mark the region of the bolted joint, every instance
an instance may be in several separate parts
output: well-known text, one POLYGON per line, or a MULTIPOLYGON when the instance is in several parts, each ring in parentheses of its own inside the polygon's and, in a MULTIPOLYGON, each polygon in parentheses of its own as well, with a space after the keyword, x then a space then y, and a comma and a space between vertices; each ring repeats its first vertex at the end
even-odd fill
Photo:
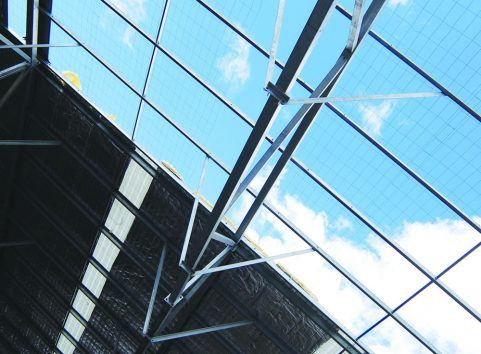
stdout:
POLYGON ((279 89, 276 85, 270 82, 269 81, 265 89, 268 93, 278 100, 282 105, 286 104, 289 100, 289 96, 284 92, 279 89))

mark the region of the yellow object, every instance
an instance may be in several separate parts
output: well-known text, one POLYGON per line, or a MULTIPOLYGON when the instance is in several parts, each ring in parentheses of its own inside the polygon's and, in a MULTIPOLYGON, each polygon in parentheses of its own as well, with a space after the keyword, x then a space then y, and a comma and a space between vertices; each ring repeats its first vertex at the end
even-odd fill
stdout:
POLYGON ((113 114, 107 114, 106 117, 112 121, 115 121, 116 120, 116 116, 113 114))
POLYGON ((63 71, 62 73, 62 77, 71 84, 78 90, 80 91, 81 89, 81 85, 80 80, 78 74, 72 71, 63 71))
POLYGON ((178 178, 181 180, 183 180, 182 176, 180 174, 171 164, 164 160, 162 160, 161 163, 171 172, 178 178))

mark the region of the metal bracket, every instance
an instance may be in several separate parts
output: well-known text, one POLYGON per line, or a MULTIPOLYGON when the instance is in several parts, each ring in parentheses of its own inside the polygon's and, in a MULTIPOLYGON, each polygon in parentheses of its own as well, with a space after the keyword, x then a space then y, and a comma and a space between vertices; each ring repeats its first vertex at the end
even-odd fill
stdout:
POLYGON ((277 87, 276 85, 271 82, 268 82, 265 89, 268 93, 277 99, 282 105, 286 104, 289 100, 290 99, 288 95, 277 87))
POLYGON ((223 243, 228 246, 235 246, 235 242, 231 239, 228 237, 221 234, 217 232, 214 232, 212 239, 213 239, 222 243, 223 243))

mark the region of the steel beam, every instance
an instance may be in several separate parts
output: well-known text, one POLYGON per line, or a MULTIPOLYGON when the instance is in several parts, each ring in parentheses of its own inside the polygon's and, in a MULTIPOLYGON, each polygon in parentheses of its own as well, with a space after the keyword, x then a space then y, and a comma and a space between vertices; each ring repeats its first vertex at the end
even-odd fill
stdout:
POLYGON ((27 0, 27 12, 26 35, 26 43, 32 45, 27 51, 30 56, 30 61, 31 65, 37 62, 37 49, 36 45, 38 44, 39 16, 39 0, 27 0))
POLYGON ((9 241, 5 242, 0 242, 0 248, 6 247, 25 246, 29 246, 35 244, 31 241, 9 241))
MULTIPOLYGON (((387 49, 408 65, 437 88, 445 95, 449 97, 462 108, 475 118, 481 121, 480 115, 446 88, 410 60, 385 40, 378 34, 365 25, 364 30, 368 29, 367 33, 387 49)), ((269 53, 253 40, 246 35, 238 28, 221 15, 213 8, 202 0, 197 0, 197 2, 231 29, 243 38, 264 56, 269 57, 269 53)), ((283 131, 274 144, 278 151, 283 152, 280 144, 288 134, 295 126, 298 121, 291 121, 287 129, 283 131), (278 142, 279 137, 282 137, 282 141, 278 142)), ((315 181, 315 179, 301 161, 297 160, 294 156, 290 160, 309 177, 315 181)), ((245 188, 252 179, 256 172, 257 168, 253 168, 241 185, 240 191, 245 190, 245 188)), ((336 4, 336 9, 342 14, 352 21, 353 16, 346 11, 342 6, 336 4)), ((315 92, 310 86, 305 83, 302 79, 298 78, 298 83, 311 93, 315 92)), ((268 160, 265 158, 267 152, 257 165, 262 165, 268 160)), ((282 69, 284 64, 276 61, 276 65, 282 69)), ((334 106, 327 104, 328 108, 332 109, 334 106)), ((268 137, 266 139, 272 143, 272 139, 268 137)), ((275 148, 270 148, 269 151, 276 150, 275 148)), ((351 28, 355 25, 351 22, 351 28)), ((235 199, 240 195, 239 191, 235 199)), ((472 226, 472 222, 467 222, 472 226)), ((363 33, 360 28, 360 33, 363 33)))
POLYGON ((167 248, 166 244, 164 243, 161 253, 158 266, 156 275, 151 295, 147 312, 142 332, 145 336, 147 334, 152 313, 152 312, 156 298, 158 288, 161 275, 163 269, 164 261, 166 256, 167 248))
POLYGON ((8 45, 0 45, 0 50, 11 49, 41 48, 62 48, 75 47, 79 47, 79 45, 77 44, 50 44, 46 43, 48 44, 24 44, 14 45, 16 44, 8 45))
POLYGON ((32 44, 33 45, 32 50, 32 58, 31 62, 32 64, 37 61, 37 55, 38 51, 37 48, 39 32, 39 0, 33 0, 34 5, 33 12, 33 21, 32 44))
MULTIPOLYGON (((254 156, 260 147, 279 110, 280 102, 270 95, 253 129, 246 142, 234 167, 215 204, 206 226, 206 232, 207 238, 193 265, 193 269, 196 269, 210 243, 213 234, 216 230, 226 212, 227 211, 243 177, 247 170, 254 156)), ((315 5, 313 10, 290 55, 287 62, 278 79, 275 86, 284 93, 288 94, 312 49, 334 6, 334 2, 329 0, 326 1, 318 0, 315 5)))
POLYGON ((235 242, 231 239, 228 237, 221 234, 215 231, 212 237, 214 241, 215 240, 224 244, 228 246, 235 246, 235 242))
MULTIPOLYGON (((364 30, 360 30, 361 37, 364 37, 367 33, 407 64, 441 91, 445 95, 449 97, 476 118, 477 113, 462 102, 453 94, 407 58, 403 56, 400 52, 372 30, 370 30, 370 26, 364 26, 364 30)), ((241 186, 234 200, 236 199, 252 180, 260 169, 267 161, 276 149, 282 153, 284 151, 280 145, 283 141, 297 124, 302 116, 297 119, 292 119, 280 135, 266 153, 262 156, 260 160, 241 184, 241 186)), ((259 45, 207 4, 201 0, 196 1, 216 17, 248 42, 262 54, 267 57, 270 55, 259 45)), ((311 179, 318 184, 318 178, 300 161, 293 157, 290 160, 307 175, 311 179)), ((336 9, 352 21, 352 16, 344 9, 340 5, 336 5, 336 9)), ((308 91, 312 93, 318 91, 313 89, 299 78, 297 81, 308 91)), ((339 114, 339 110, 329 103, 325 105, 337 114, 339 114)), ((467 221, 465 217, 460 216, 472 226, 477 224, 471 221, 467 221)), ((454 210, 449 206, 450 202, 446 199, 449 204, 444 203, 459 215, 455 206, 454 210)), ((283 63, 275 62, 279 67, 283 69, 283 63)), ((413 171, 405 171, 412 175, 413 171)), ((266 139, 272 143, 271 138, 266 139)), ((442 203, 445 198, 441 196, 442 203)), ((342 68, 342 63, 337 66, 342 68)), ((428 187, 429 192, 432 192, 428 187)), ((413 176, 417 181, 417 178, 413 176)))
POLYGON ((204 163, 201 172, 198 185, 196 190, 193 195, 195 196, 193 205, 187 228, 181 253, 179 260, 179 266, 183 267, 184 269, 188 267, 185 263, 185 261, 189 244, 198 207, 199 203, 200 193, 204 180, 208 162, 209 158, 206 154, 204 163))
MULTIPOLYGON (((22 57, 25 61, 30 62, 30 56, 28 56, 25 52, 18 48, 15 48, 15 47, 11 49, 16 52, 20 57, 22 57)), ((4 43, 8 45, 14 45, 14 43, 1 33, 0 34, 0 42, 4 43)), ((1 26, 0 28, 1 30, 1 26)))
POLYGON ((22 82, 26 77, 29 72, 28 70, 25 70, 21 72, 20 73, 4 95, 0 98, 0 112, 8 100, 22 82))
POLYGON ((381 100, 389 100, 408 99, 419 98, 440 97, 445 95, 441 92, 417 92, 413 93, 408 93, 386 94, 378 94, 358 96, 340 97, 324 97, 301 99, 291 99, 285 104, 289 105, 310 104, 320 103, 347 102, 358 101, 381 100))
MULTIPOLYGON (((0 80, 4 79, 11 76, 24 71, 25 70, 30 66, 27 62, 22 62, 17 64, 16 64, 7 68, 0 70, 0 80)), ((1 45, 0 48, 1 50, 1 45)))
POLYGON ((9 1, 7 0, 0 0, 0 25, 2 25, 6 28, 8 28, 8 13, 9 13, 8 9, 8 5, 9 1))
POLYGON ((278 7, 276 20, 274 30, 272 44, 271 49, 269 55, 269 59, 267 68, 266 77, 264 83, 264 87, 268 87, 267 86, 271 79, 274 67, 276 61, 278 42, 279 44, 279 38, 282 21, 283 13, 285 4, 285 0, 278 0, 278 7))
POLYGON ((358 43, 360 30, 361 16, 363 0, 355 0, 354 9, 350 27, 346 49, 353 52, 358 43))
POLYGON ((0 146, 35 146, 39 147, 44 146, 56 146, 60 145, 60 141, 48 140, 0 140, 0 146))
POLYGON ((226 330, 249 325, 253 324, 253 321, 247 320, 235 322, 220 325, 216 325, 208 327, 181 332, 156 336, 151 339, 151 343, 156 343, 164 341, 182 338, 198 335, 226 330))
POLYGON ((314 250, 311 248, 307 249, 289 252, 280 254, 251 260, 214 267, 205 268, 194 273, 194 276, 200 276, 206 274, 235 269, 242 267, 254 265, 280 259, 291 257, 313 252, 314 250))

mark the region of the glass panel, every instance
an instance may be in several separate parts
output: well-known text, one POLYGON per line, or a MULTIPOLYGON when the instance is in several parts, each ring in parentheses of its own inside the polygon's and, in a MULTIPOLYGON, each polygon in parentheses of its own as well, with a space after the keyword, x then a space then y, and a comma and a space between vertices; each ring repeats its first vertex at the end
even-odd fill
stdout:
MULTIPOLYGON (((51 64, 56 71, 63 76, 65 80, 74 86, 83 95, 89 99, 116 125, 124 131, 129 137, 132 133, 134 123, 140 100, 138 96, 102 65, 86 51, 82 47, 68 48, 63 47, 59 48, 55 47, 50 49, 49 53, 49 57, 51 64)), ((70 43, 71 39, 58 27, 52 24, 51 39, 52 43, 70 43)))
POLYGON ((233 166, 249 133, 251 128, 237 117, 234 113, 169 59, 165 55, 159 54, 156 59, 147 96, 161 111, 173 119, 194 138, 202 144, 230 167, 233 166))
MULTIPOLYGON (((149 42, 100 1, 93 0, 85 1, 62 1, 56 2, 52 12, 60 22, 82 42, 110 65, 141 92, 146 76, 148 66, 153 49, 153 45, 149 42)), ((55 43, 52 38, 51 42, 55 43)))
POLYGON ((8 27, 10 31, 14 32, 17 36, 21 38, 25 38, 26 34, 26 26, 27 4, 27 0, 17 0, 11 1, 8 1, 8 27))
MULTIPOLYGON (((479 234, 462 220, 399 167, 393 163, 340 119, 331 111, 323 108, 315 122, 307 134, 296 154, 301 160, 370 221, 375 227, 400 245, 416 259, 433 272, 439 272, 450 262, 478 241, 479 234)), ((291 188, 291 193, 306 189, 302 183, 291 188)))
POLYGON ((169 10, 169 17, 166 22, 161 43, 170 52, 181 62, 187 66, 222 95, 227 98, 249 116, 252 121, 256 120, 268 96, 263 88, 267 64, 267 59, 243 39, 208 12, 200 5, 192 1, 172 1, 169 10))
POLYGON ((479 34, 479 14, 481 10, 481 1, 449 1, 445 2, 433 1, 416 1, 398 0, 390 2, 399 6, 386 6, 374 25, 374 29, 383 35, 386 40, 446 86, 478 111, 481 109, 481 96, 479 88, 479 83, 481 79, 481 64, 479 60, 479 54, 481 47, 481 40, 479 34))
POLYGON ((472 317, 445 294, 437 287, 433 285, 429 287, 398 312, 408 320, 443 353, 476 353, 481 346, 481 324, 472 317))
POLYGON ((399 324, 391 318, 388 318, 362 338, 361 342, 365 344, 373 353, 398 353, 413 354, 430 353, 430 351, 399 324))
POLYGON ((481 288, 479 285, 479 271, 481 268, 481 251, 478 247, 474 252, 469 255, 443 276, 441 281, 454 291, 477 312, 481 313, 481 288))
MULTIPOLYGON (((481 159, 477 158, 481 153, 481 147, 478 142, 481 138, 481 127, 478 121, 471 116, 448 97, 432 97, 422 99, 416 98, 397 100, 381 100, 333 103, 338 108, 372 137, 381 143, 413 170, 469 215, 476 215, 481 207, 481 185, 475 181, 481 180, 481 159)), ((437 92, 438 90, 429 84, 405 64, 393 56, 372 39, 367 38, 341 80, 333 96, 344 96, 420 92, 437 92)))

